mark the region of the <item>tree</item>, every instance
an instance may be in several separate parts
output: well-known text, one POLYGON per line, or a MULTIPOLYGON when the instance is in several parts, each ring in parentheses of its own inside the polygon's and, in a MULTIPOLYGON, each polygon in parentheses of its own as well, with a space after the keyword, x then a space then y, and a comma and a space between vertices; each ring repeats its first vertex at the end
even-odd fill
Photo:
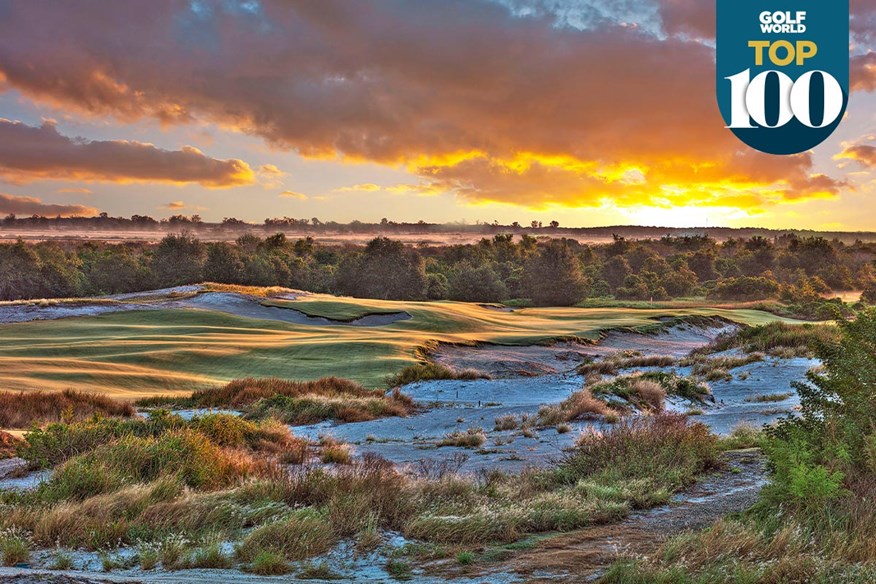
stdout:
POLYGON ((564 239, 552 241, 526 263, 524 270, 524 286, 535 304, 550 306, 566 306, 576 304, 584 298, 587 287, 587 282, 583 274, 579 260, 571 250, 568 242, 564 239))
POLYGON ((33 248, 19 239, 14 245, 0 245, 0 299, 7 300, 13 300, 33 298, 39 295, 42 285, 42 279, 40 275, 41 263, 33 248))
POLYGON ((628 262, 622 255, 615 255, 607 259, 603 265, 602 270, 603 279, 607 282, 613 291, 624 285, 624 281, 632 272, 628 262))
POLYGON ((490 264, 474 265, 467 263, 463 263, 454 271, 449 280, 449 298, 460 301, 473 302, 499 302, 508 298, 508 290, 494 269, 490 264))
POLYGON ((348 259, 339 266, 337 284, 343 293, 361 297, 403 300, 419 300, 425 297, 427 285, 425 266, 422 258, 416 250, 408 248, 400 241, 394 241, 384 237, 378 237, 368 243, 361 257, 348 259))
POLYGON ((188 233, 182 233, 178 235, 170 234, 164 237, 157 247, 153 258, 152 267, 159 284, 162 288, 201 282, 203 278, 203 265, 205 258, 204 248, 200 241, 188 233))
POLYGON ((240 253, 236 247, 223 242, 218 242, 209 245, 206 260, 204 266, 204 276, 206 280, 219 283, 237 284, 242 282, 244 264, 240 257, 240 253))

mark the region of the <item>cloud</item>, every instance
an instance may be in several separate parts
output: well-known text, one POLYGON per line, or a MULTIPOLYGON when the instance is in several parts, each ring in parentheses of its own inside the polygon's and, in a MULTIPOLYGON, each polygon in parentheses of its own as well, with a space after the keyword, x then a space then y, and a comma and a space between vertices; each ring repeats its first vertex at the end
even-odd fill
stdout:
POLYGON ((419 183, 399 183, 394 185, 384 186, 372 183, 364 183, 333 189, 334 192, 382 192, 399 195, 433 196, 447 192, 449 187, 444 186, 438 182, 421 182, 419 183))
POLYGON ((59 133, 54 123, 46 120, 39 128, 0 118, 0 176, 9 182, 24 183, 41 179, 83 180, 87 181, 196 183, 215 189, 254 183, 254 174, 247 164, 239 160, 217 160, 207 156, 195 148, 186 146, 176 151, 162 150, 150 144, 131 141, 90 141, 79 138, 70 138, 59 133))
POLYGON ((361 183, 350 186, 335 188, 333 192, 374 192, 381 191, 382 187, 379 185, 371 183, 361 183))
MULTIPOLYGON (((721 201, 761 207, 787 201, 836 195, 844 183, 815 174, 810 156, 790 157, 785 161, 747 150, 724 126, 714 100, 714 48, 699 40, 713 36, 714 3, 704 0, 655 0, 667 37, 605 16, 598 27, 583 29, 558 25, 556 15, 482 0, 385 0, 375 3, 323 0, 319 2, 201 3, 158 1, 147 3, 111 3, 100 6, 12 2, 0 22, 0 69, 6 84, 32 99, 93 115, 128 121, 152 118, 167 124, 207 122, 263 138, 273 148, 295 150, 308 157, 365 161, 406 168, 436 192, 454 191, 471 203, 498 201, 533 207, 602 205, 605 201, 642 205, 717 205, 721 201)), ((871 87, 865 58, 854 68, 857 89, 871 87)), ((370 183, 338 189, 348 191, 384 188, 370 183)))
POLYGON ((307 200, 308 196, 304 194, 289 190, 287 190, 280 193, 280 197, 288 198, 292 198, 300 200, 307 200))
POLYGON ((186 207, 184 201, 174 201, 161 206, 163 208, 173 210, 180 210, 186 207))
POLYGON ((283 178, 287 176, 287 173, 281 170, 277 166, 270 164, 263 164, 258 171, 258 182, 264 187, 268 189, 275 189, 280 188, 283 184, 283 178))
POLYGON ((88 195, 93 194, 93 191, 87 188, 82 187, 80 188, 65 188, 57 189, 56 192, 60 194, 79 194, 88 195))
POLYGON ((852 89, 862 91, 871 91, 876 90, 876 52, 872 51, 868 51, 867 53, 851 57, 850 62, 851 71, 850 69, 852 89))
POLYGON ((70 217, 75 216, 96 216, 99 212, 97 208, 74 204, 55 204, 45 203, 39 198, 0 193, 0 213, 4 214, 54 216, 70 217))
POLYGON ((835 158, 840 159, 844 159, 856 161, 865 167, 876 169, 876 147, 869 145, 855 145, 848 146, 839 154, 835 158))

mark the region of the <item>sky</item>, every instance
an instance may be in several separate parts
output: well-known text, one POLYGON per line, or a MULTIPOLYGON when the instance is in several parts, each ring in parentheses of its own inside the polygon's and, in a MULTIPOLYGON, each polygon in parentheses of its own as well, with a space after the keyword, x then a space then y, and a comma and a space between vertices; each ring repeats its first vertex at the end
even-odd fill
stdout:
POLYGON ((231 217, 258 222, 268 217, 449 222, 559 221, 561 225, 751 226, 876 231, 876 2, 852 0, 850 48, 852 93, 846 118, 832 137, 812 151, 794 156, 772 156, 750 150, 725 129, 715 99, 713 0, 153 0, 143 2, 0 0, 0 214, 91 215, 103 210, 113 216, 199 214, 207 221, 231 217))

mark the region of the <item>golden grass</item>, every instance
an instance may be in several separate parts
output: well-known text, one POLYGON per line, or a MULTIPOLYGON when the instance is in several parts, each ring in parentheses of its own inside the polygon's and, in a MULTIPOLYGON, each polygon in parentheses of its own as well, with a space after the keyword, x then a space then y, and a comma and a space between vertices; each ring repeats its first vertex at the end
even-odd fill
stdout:
POLYGON ((14 429, 27 429, 34 425, 43 425, 47 423, 63 421, 68 422, 85 420, 97 414, 104 416, 130 417, 137 413, 130 404, 117 401, 107 396, 70 390, 59 392, 0 392, 0 427, 14 429))

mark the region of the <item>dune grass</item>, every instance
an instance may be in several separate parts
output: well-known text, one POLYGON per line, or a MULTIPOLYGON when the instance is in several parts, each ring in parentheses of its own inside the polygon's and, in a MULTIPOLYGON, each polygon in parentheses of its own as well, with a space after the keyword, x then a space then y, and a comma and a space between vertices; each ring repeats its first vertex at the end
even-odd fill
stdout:
POLYGON ((98 415, 105 416, 132 417, 135 413, 134 408, 129 404, 98 394, 66 390, 59 392, 6 392, 0 391, 0 428, 15 429, 25 429, 50 422, 83 420, 98 415))
POLYGON ((761 311, 703 307, 652 309, 610 308, 527 308, 511 312, 484 310, 480 305, 455 302, 396 302, 311 295, 288 304, 295 307, 314 302, 329 302, 353 313, 377 311, 408 312, 413 318, 379 327, 317 326, 245 318, 208 310, 159 310, 123 312, 90 317, 0 325, 0 372, 6 389, 35 391, 73 389, 98 392, 128 399, 173 392, 183 393, 213 387, 242 377, 253 376, 314 380, 328 372, 358 382, 369 388, 384 387, 387 376, 419 362, 418 348, 435 342, 516 345, 546 343, 559 338, 597 339, 602 331, 619 328, 652 328, 662 326, 660 318, 719 317, 750 325, 773 321, 792 322, 761 311))
POLYGON ((251 378, 236 380, 221 387, 197 391, 186 397, 156 396, 139 400, 138 404, 143 407, 227 408, 241 411, 247 418, 261 420, 273 418, 294 425, 310 424, 326 420, 349 422, 361 422, 389 416, 407 416, 414 408, 412 400, 398 391, 387 393, 380 390, 370 390, 355 382, 334 377, 326 377, 311 381, 296 381, 273 378, 251 378))
POLYGON ((307 560, 328 551, 343 539, 379 544, 380 532, 393 531, 427 543, 458 546, 457 551, 494 542, 513 542, 529 533, 570 530, 621 518, 634 509, 665 502, 673 492, 694 480, 697 474, 716 465, 717 441, 703 426, 689 423, 683 416, 655 416, 621 423, 611 432, 585 434, 555 467, 515 474, 493 473, 464 477, 452 473, 430 478, 403 472, 384 460, 369 455, 329 470, 305 466, 294 472, 257 460, 249 450, 224 446, 216 433, 207 434, 195 426, 168 429, 153 436, 124 435, 59 463, 52 478, 32 493, 0 493, 0 533, 20 534, 28 544, 43 548, 58 546, 109 551, 118 545, 138 545, 141 564, 148 567, 221 566, 238 565, 255 573, 272 574, 290 570, 289 562, 307 560), (211 542, 237 541, 235 558, 225 556, 211 542))
POLYGON ((432 363, 418 363, 407 367, 395 374, 388 376, 386 383, 390 387, 398 387, 412 383, 421 381, 434 380, 465 380, 488 379, 491 377, 487 374, 479 371, 469 369, 458 371, 440 364, 432 363))
POLYGON ((811 357, 819 345, 836 341, 840 332, 832 324, 808 324, 796 325, 778 321, 765 323, 760 326, 747 327, 731 335, 722 336, 705 348, 698 350, 696 354, 706 354, 738 348, 747 353, 758 353, 786 357, 811 357))

